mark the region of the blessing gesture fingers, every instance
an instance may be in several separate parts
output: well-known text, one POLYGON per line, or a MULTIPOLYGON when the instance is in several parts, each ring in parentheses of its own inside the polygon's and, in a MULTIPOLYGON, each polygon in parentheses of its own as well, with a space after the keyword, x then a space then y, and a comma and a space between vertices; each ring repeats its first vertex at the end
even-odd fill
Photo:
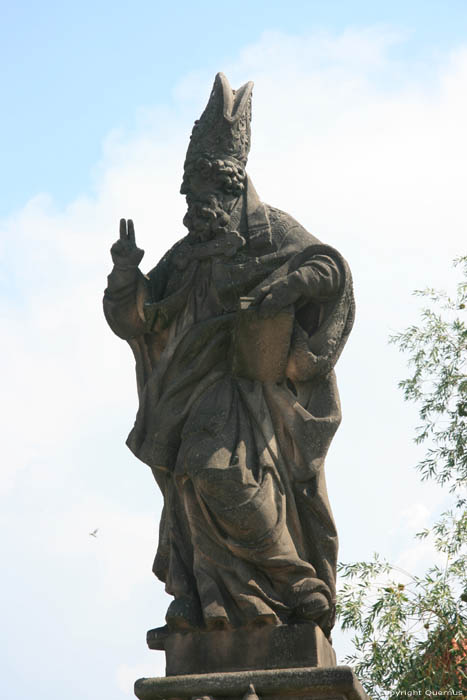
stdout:
POLYGON ((115 267, 128 268, 137 267, 144 255, 144 251, 136 246, 134 225, 132 220, 120 219, 120 235, 118 240, 111 246, 111 254, 115 267))

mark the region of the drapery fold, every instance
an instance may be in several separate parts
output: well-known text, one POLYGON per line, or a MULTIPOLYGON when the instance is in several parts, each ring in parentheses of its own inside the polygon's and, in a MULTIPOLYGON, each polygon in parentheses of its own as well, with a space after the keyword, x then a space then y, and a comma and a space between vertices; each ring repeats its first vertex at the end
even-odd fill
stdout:
POLYGON ((329 445, 340 421, 340 402, 333 368, 350 332, 354 314, 351 276, 344 259, 333 249, 320 243, 287 215, 259 202, 252 185, 248 183, 245 247, 231 258, 196 259, 196 245, 184 239, 146 277, 137 270, 120 291, 111 274, 103 305, 111 329, 128 340, 135 357, 140 403, 135 425, 126 442, 137 457, 150 466, 165 498, 154 570, 174 598, 187 598, 200 609, 200 618, 208 625, 227 624, 236 626, 255 621, 285 621, 311 592, 321 592, 334 605, 337 535, 327 495, 323 466, 329 445), (278 385, 235 376, 232 371, 233 338, 239 298, 294 272, 310 286, 310 296, 296 305, 285 379, 278 385), (183 270, 173 264, 173 257, 181 245, 193 247, 192 260, 183 270))

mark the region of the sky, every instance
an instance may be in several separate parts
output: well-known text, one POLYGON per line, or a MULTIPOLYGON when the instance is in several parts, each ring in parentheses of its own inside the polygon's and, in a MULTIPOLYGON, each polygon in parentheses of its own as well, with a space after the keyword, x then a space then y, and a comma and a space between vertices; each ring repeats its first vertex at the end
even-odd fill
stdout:
MULTIPOLYGON (((45 2, 2 3, 0 151, 3 163, 0 192, 0 308, 2 316, 2 465, 0 473, 2 582, 0 651, 3 698, 17 700, 33 695, 38 700, 116 700, 131 697, 135 678, 164 674, 163 654, 145 649, 145 630, 161 625, 169 599, 151 573, 161 501, 149 469, 134 458, 124 444, 138 404, 130 349, 107 328, 100 306, 120 217, 134 218, 137 242, 146 252, 141 267, 147 271, 183 233, 184 200, 178 193, 189 132, 207 100, 215 73, 223 70, 234 88, 254 80, 252 142, 248 171, 262 200, 289 212, 321 240, 337 248, 352 266, 357 302, 357 323, 337 367, 344 419, 329 452, 326 468, 330 497, 340 535, 340 558, 347 562, 370 558, 375 551, 415 573, 435 557, 429 542, 415 543, 413 534, 432 521, 449 500, 435 485, 421 484, 414 467, 424 452, 411 441, 418 421, 415 407, 404 403, 396 383, 407 374, 405 361, 387 337, 417 320, 421 302, 410 292, 427 285, 452 289, 456 278, 450 261, 465 251, 466 230, 467 4, 453 0, 417 2, 310 1, 213 3, 109 2, 45 2)), ((352 649, 348 637, 335 630, 335 646, 340 661, 352 649)))

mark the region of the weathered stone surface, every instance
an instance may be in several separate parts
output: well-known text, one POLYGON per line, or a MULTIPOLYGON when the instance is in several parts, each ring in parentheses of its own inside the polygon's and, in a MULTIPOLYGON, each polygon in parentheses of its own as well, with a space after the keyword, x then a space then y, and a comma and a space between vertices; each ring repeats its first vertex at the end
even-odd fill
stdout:
MULTIPOLYGON (((334 369, 353 325, 354 309, 351 273, 341 253, 322 243, 287 214, 261 202, 245 170, 249 150, 252 82, 232 91, 225 76, 218 74, 206 109, 194 126, 185 164, 181 192, 186 195, 188 210, 183 222, 189 231, 146 276, 138 269, 144 253, 136 244, 133 221, 121 220, 120 237, 111 248, 113 264, 104 298, 104 311, 111 329, 129 344, 135 356, 139 401, 136 422, 126 442, 135 455, 150 467, 165 499, 154 571, 174 598, 166 614, 171 648, 178 648, 188 655, 189 638, 176 635, 183 632, 216 634, 225 663, 245 665, 239 649, 234 661, 232 640, 262 624, 258 637, 273 645, 283 626, 314 622, 328 639, 334 622, 337 535, 326 490, 323 461, 342 417, 334 369)), ((198 662, 206 668, 208 654, 199 652, 198 662)), ((283 663, 281 654, 273 651, 274 665, 283 663)))
POLYGON ((165 500, 153 570, 174 598, 166 614, 166 626, 148 632, 149 647, 166 651, 167 678, 139 679, 134 688, 140 700, 233 698, 241 700, 310 698, 316 700, 363 700, 365 695, 349 668, 337 666, 329 638, 335 616, 337 535, 326 491, 324 460, 341 417, 334 367, 352 329, 354 314, 352 279, 347 263, 337 251, 322 243, 287 214, 261 202, 245 170, 249 150, 252 82, 233 91, 224 75, 218 73, 205 111, 194 126, 186 158, 181 193, 186 195, 188 210, 183 222, 189 231, 146 276, 138 269, 144 253, 136 244, 133 221, 120 220, 120 237, 111 248, 113 264, 104 298, 104 311, 112 331, 128 342, 135 356, 140 409, 127 443, 136 456, 150 467, 165 500))
POLYGON ((310 624, 271 626, 257 628, 204 632, 170 634, 165 640, 166 672, 167 676, 244 670, 305 667, 331 667, 336 665, 335 653, 322 631, 315 623, 310 624))
POLYGON ((364 694, 349 667, 337 666, 329 636, 335 620, 337 534, 326 490, 323 461, 342 417, 334 368, 353 326, 354 308, 351 273, 341 253, 322 243, 287 214, 261 202, 244 168, 249 154, 252 82, 233 91, 224 75, 218 73, 206 109, 194 126, 185 162, 181 193, 186 195, 188 209, 183 222, 189 231, 146 276, 138 267, 145 253, 136 244, 133 221, 120 220, 120 237, 111 248, 113 264, 104 298, 104 311, 111 329, 129 344, 136 360, 139 408, 127 445, 150 468, 165 500, 153 570, 173 598, 165 617, 167 625, 148 632, 148 646, 165 651, 168 677, 138 680, 134 689, 140 700, 186 699, 263 699, 363 700, 364 694))
POLYGON ((243 700, 251 691, 249 686, 253 685, 254 692, 259 699, 276 700, 284 699, 291 700, 368 700, 367 696, 351 669, 345 665, 332 668, 314 669, 308 668, 264 670, 206 674, 156 678, 143 678, 135 682, 135 693, 139 700, 182 700, 208 698, 215 700, 222 700, 226 698, 233 700, 243 700))
POLYGON ((292 306, 284 309, 273 318, 259 318, 254 303, 254 298, 241 298, 239 307, 234 335, 234 346, 232 371, 234 375, 256 381, 278 383, 284 381, 287 365, 294 319, 294 311, 292 306))

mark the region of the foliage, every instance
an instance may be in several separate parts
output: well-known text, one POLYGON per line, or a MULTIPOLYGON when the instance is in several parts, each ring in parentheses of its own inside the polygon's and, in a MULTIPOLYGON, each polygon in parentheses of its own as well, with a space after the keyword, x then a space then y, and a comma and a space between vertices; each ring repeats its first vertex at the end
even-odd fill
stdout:
POLYGON ((418 539, 431 538, 444 564, 431 566, 421 577, 397 568, 375 556, 373 561, 339 565, 339 573, 346 580, 339 593, 338 613, 343 629, 354 630, 355 653, 346 660, 353 665, 358 676, 373 700, 411 695, 440 694, 462 697, 467 686, 467 515, 465 493, 467 481, 467 459, 465 450, 467 431, 467 378, 465 372, 467 341, 467 326, 463 318, 467 302, 467 256, 454 261, 463 269, 463 280, 458 284, 456 299, 451 299, 445 293, 430 289, 414 292, 430 302, 422 312, 422 325, 412 326, 391 338, 401 351, 408 353, 411 376, 400 383, 405 399, 418 403, 421 424, 416 430, 416 443, 428 443, 425 456, 418 466, 422 480, 433 479, 443 486, 448 485, 453 497, 453 505, 431 528, 417 534, 418 539))
POLYGON ((464 315, 467 302, 467 257, 457 259, 454 264, 463 266, 464 279, 457 285, 457 298, 451 299, 445 293, 429 289, 415 291, 415 295, 428 298, 436 308, 427 307, 422 310, 423 326, 412 326, 391 338, 391 342, 396 343, 402 351, 409 353, 409 365, 414 370, 412 376, 400 382, 406 400, 414 401, 420 404, 419 413, 422 423, 417 429, 416 443, 420 443, 431 439, 426 456, 418 466, 424 480, 433 478, 443 485, 449 483, 453 492, 457 492, 467 484, 467 453, 465 449, 467 406, 467 378, 465 373, 467 342, 467 328, 459 313, 464 315))

